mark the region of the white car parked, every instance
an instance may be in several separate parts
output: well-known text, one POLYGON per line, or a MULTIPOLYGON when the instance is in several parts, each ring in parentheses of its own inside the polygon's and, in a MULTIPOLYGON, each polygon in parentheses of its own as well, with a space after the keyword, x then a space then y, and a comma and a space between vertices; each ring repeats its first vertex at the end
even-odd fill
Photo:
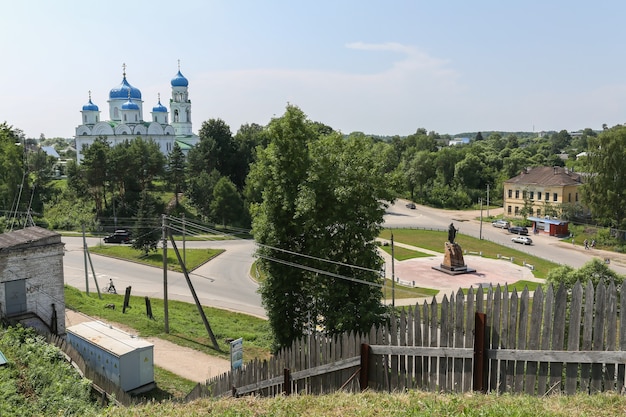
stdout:
POLYGON ((526 245, 531 245, 532 243, 532 239, 526 236, 516 236, 511 239, 513 243, 518 243, 526 245))

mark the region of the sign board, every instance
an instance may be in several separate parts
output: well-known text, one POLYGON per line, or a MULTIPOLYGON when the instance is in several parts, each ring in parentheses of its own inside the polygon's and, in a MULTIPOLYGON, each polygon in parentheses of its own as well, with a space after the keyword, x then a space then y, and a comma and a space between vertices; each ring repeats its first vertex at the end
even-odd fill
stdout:
POLYGON ((242 367, 243 363, 243 340, 244 339, 240 338, 230 342, 230 349, 231 369, 237 369, 242 367))

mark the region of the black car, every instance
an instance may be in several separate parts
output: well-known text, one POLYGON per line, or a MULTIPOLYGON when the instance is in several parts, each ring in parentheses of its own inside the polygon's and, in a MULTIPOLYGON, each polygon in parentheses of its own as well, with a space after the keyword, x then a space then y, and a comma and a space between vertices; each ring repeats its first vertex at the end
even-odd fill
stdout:
POLYGON ((526 227, 518 226, 512 226, 508 229, 510 233, 521 235, 528 235, 528 230, 526 227))
POLYGON ((131 239, 131 235, 128 231, 124 230, 116 230, 114 233, 104 238, 104 242, 107 243, 129 243, 131 239))

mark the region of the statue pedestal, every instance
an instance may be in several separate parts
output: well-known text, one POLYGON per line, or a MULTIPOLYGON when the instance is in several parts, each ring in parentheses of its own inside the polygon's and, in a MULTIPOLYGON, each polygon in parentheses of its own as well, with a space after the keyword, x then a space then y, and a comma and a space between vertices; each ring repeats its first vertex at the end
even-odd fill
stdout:
POLYGON ((476 272, 475 269, 468 268, 464 261, 462 249, 459 244, 455 243, 446 242, 443 263, 438 267, 433 266, 432 268, 451 275, 455 275, 476 272))

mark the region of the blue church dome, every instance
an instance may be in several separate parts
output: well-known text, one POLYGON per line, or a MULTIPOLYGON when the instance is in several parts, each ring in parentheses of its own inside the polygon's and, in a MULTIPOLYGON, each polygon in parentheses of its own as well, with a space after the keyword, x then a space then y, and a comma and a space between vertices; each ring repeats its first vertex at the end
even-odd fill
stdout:
POLYGON ((188 85, 188 80, 181 74, 180 70, 179 70, 175 77, 171 80, 171 86, 174 87, 187 87, 188 85))
POLYGON ((84 111, 99 111, 99 110, 98 106, 94 104, 90 98, 88 103, 83 106, 82 109, 84 111))
POLYGON ((139 110, 139 106, 135 103, 131 101, 133 100, 129 98, 129 100, 122 105, 121 108, 123 110, 139 110))
POLYGON ((130 98, 135 99, 141 100, 141 93, 139 89, 130 85, 124 76, 122 83, 117 87, 110 90, 109 99, 121 99, 128 98, 130 93, 130 98))
POLYGON ((152 111, 155 112, 162 112, 167 113, 167 108, 161 104, 160 100, 159 99, 157 106, 153 107, 152 111))

